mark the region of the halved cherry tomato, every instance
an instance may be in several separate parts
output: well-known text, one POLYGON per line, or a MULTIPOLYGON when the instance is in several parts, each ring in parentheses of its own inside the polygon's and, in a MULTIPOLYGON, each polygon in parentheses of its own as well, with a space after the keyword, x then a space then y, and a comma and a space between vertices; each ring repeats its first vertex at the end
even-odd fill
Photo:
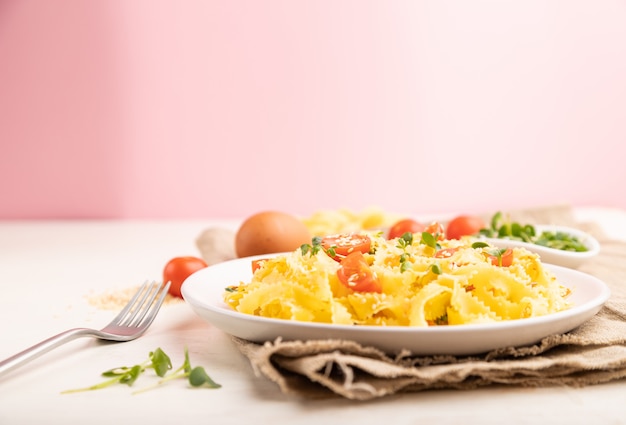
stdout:
POLYGON ((448 258, 452 256, 457 250, 458 252, 458 248, 446 248, 437 251, 434 256, 436 258, 448 258))
POLYGON ((253 273, 257 270, 262 267, 263 263, 268 260, 265 258, 261 259, 252 260, 251 267, 252 267, 252 271, 253 273))
POLYGON ((446 234, 447 239, 459 239, 463 236, 477 234, 481 228, 482 229, 486 227, 485 223, 481 217, 465 215, 454 217, 447 225, 446 234))
POLYGON ((489 256, 489 260, 490 260, 492 264, 496 266, 507 267, 511 266, 513 258, 513 249, 507 248, 500 256, 492 255, 489 256))
POLYGON ((436 221, 434 221, 425 227, 424 232, 426 232, 430 233, 438 240, 443 240, 445 237, 445 231, 444 226, 440 223, 436 221))
POLYGON ((408 218, 399 221, 394 224, 389 230, 387 238, 390 240, 395 238, 402 237, 406 232, 415 233, 419 233, 424 231, 425 225, 413 219, 408 218))
POLYGON ((322 238, 321 245, 323 249, 329 256, 337 261, 340 261, 353 252, 357 251, 364 254, 369 252, 371 247, 371 240, 369 236, 365 234, 353 233, 347 233, 345 234, 332 235, 322 238))
POLYGON ((354 291, 363 292, 373 292, 382 293, 382 286, 374 272, 370 268, 361 251, 354 251, 346 256, 341 262, 341 266, 337 271, 337 275, 341 283, 354 291))
POLYGON ((163 282, 170 282, 169 293, 176 297, 182 298, 181 287, 185 279, 195 272, 199 270, 207 267, 207 263, 203 259, 191 256, 185 256, 181 257, 176 257, 168 261, 163 271, 163 282))

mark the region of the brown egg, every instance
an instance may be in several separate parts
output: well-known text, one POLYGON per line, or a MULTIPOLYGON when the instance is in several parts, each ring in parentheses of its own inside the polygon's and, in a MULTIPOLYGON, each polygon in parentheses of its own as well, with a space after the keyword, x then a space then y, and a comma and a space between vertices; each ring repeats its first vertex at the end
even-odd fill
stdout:
POLYGON ((303 222, 296 217, 286 213, 274 211, 264 211, 251 216, 244 221, 237 232, 235 240, 235 246, 237 257, 244 257, 272 253, 293 251, 305 243, 311 243, 311 235, 308 229, 303 222))

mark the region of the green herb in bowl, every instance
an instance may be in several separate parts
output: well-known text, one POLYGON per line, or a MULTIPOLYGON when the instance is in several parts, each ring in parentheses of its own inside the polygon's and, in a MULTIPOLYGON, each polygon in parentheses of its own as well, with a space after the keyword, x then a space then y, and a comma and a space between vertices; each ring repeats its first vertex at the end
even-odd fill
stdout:
POLYGON ((575 234, 557 230, 543 230, 539 231, 536 227, 530 224, 522 224, 505 219, 501 212, 498 212, 492 217, 489 228, 480 229, 479 234, 488 238, 506 239, 539 245, 545 247, 564 251, 579 252, 585 252, 589 250, 587 246, 575 234))

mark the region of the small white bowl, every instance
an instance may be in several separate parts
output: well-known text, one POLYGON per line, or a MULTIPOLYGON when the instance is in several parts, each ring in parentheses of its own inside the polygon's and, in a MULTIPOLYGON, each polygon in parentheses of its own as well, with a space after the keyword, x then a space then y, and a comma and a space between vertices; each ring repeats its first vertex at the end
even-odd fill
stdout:
POLYGON ((586 261, 598 255, 600 248, 599 242, 589 234, 580 230, 564 226, 548 225, 534 225, 535 229, 538 235, 544 231, 555 232, 561 232, 569 234, 575 237, 587 247, 588 251, 580 252, 566 251, 525 242, 503 238, 482 238, 492 245, 501 248, 523 247, 532 252, 539 254, 541 261, 545 263, 557 265, 570 268, 577 268, 586 261))

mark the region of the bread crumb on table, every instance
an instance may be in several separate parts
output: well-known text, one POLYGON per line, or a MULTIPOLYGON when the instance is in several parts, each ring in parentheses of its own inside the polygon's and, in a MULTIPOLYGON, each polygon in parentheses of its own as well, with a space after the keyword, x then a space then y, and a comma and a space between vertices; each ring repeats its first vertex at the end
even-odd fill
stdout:
MULTIPOLYGON (((126 305, 134 294, 139 290, 140 286, 139 286, 112 290, 112 289, 98 294, 90 293, 86 297, 89 304, 101 310, 120 310, 126 305)), ((164 305, 169 304, 184 302, 181 298, 175 297, 168 293, 164 301, 164 305)))

